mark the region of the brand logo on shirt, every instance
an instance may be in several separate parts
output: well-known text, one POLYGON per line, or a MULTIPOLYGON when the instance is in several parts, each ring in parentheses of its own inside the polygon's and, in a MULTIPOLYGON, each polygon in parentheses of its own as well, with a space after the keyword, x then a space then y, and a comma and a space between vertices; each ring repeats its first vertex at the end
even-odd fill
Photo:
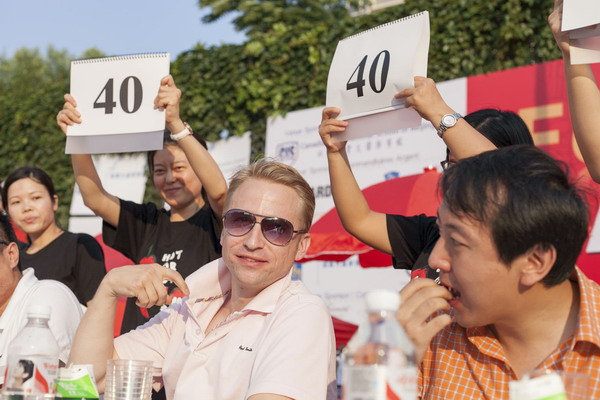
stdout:
POLYGON ((248 347, 247 347, 240 345, 239 348, 240 350, 244 350, 249 352, 253 351, 252 348, 248 347))

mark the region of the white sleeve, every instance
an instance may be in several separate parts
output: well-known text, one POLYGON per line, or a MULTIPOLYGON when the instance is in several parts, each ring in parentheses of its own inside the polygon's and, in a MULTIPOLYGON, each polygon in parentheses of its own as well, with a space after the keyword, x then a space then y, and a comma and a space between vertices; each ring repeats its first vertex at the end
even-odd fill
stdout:
POLYGON ((324 303, 318 299, 302 303, 296 302, 278 314, 260 347, 260 351, 256 357, 246 398, 259 393, 272 393, 290 397, 299 400, 334 399, 335 391, 335 341, 331 316, 324 303))

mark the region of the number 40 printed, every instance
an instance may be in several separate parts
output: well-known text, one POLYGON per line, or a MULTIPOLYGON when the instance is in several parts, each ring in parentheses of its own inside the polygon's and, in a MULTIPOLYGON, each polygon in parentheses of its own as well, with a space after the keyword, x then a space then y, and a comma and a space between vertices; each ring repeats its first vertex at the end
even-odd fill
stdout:
MULTIPOLYGON (((140 80, 134 76, 128 76, 121 83, 119 91, 119 96, 120 108, 125 112, 130 114, 137 112, 141 105, 143 97, 143 89, 140 80), (129 87, 130 83, 133 84, 133 103, 130 108, 129 99, 129 87)), ((114 99, 114 79, 110 77, 93 104, 94 108, 103 108, 105 114, 113 114, 113 108, 117 107, 117 103, 114 99)))
MULTIPOLYGON (((371 64, 369 71, 369 87, 376 93, 381 93, 384 89, 386 85, 389 70, 390 54, 388 50, 383 50, 375 57, 371 64), (379 60, 383 54, 383 58, 379 82, 379 89, 377 85, 377 76, 379 60)), ((355 69, 347 82, 346 89, 348 91, 355 89, 357 90, 357 97, 362 97, 364 94, 363 88, 366 84, 365 79, 363 78, 368 59, 368 55, 365 55, 355 69), (352 81, 354 77, 356 77, 356 81, 352 81)))

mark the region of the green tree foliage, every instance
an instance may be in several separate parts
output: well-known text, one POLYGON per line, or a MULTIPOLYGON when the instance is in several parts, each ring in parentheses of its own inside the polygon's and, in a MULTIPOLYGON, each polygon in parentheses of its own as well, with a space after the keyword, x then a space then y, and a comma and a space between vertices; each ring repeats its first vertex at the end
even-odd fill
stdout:
POLYGON ((430 11, 431 41, 429 61, 429 76, 438 81, 499 70, 546 61, 560 57, 545 21, 553 3, 549 0, 408 0, 403 4, 366 15, 353 16, 351 12, 356 3, 330 0, 199 0, 199 6, 210 7, 211 11, 205 18, 205 22, 215 21, 227 13, 238 12, 234 22, 237 29, 246 33, 248 39, 243 45, 205 48, 200 46, 184 54, 174 62, 173 71, 186 96, 183 112, 190 121, 194 121, 212 141, 220 131, 227 130, 234 134, 240 134, 248 130, 253 132, 253 154, 260 155, 264 148, 266 117, 324 104, 328 69, 338 40, 353 34, 424 10, 430 11))
POLYGON ((63 94, 69 90, 69 67, 70 57, 64 52, 49 48, 45 57, 37 50, 20 49, 10 59, 0 58, 0 135, 2 142, 0 149, 0 180, 4 179, 15 168, 26 165, 39 166, 48 172, 53 179, 60 200, 59 221, 66 227, 73 184, 72 172, 68 156, 64 155, 64 136, 56 124, 55 115, 62 106, 63 94))
MULTIPOLYGON (((234 22, 237 29, 246 33, 247 40, 240 45, 198 46, 181 55, 173 62, 171 71, 184 93, 182 112, 185 119, 210 140, 217 140, 221 131, 225 130, 237 135, 249 130, 253 132, 253 156, 261 155, 264 150, 264 136, 267 117, 324 104, 328 69, 338 41, 352 34, 425 10, 430 12, 431 36, 428 75, 437 81, 484 73, 556 59, 561 56, 545 23, 552 4, 552 0, 408 0, 403 4, 366 15, 352 16, 351 11, 356 1, 328 0, 199 0, 199 6, 211 8, 204 21, 214 21, 229 13, 237 13, 234 22)), ((62 94, 68 91, 69 54, 50 48, 44 56, 37 50, 20 50, 11 58, 0 57, 0 180, 17 166, 30 164, 39 165, 48 171, 55 181, 62 203, 59 217, 65 226, 73 181, 69 157, 64 154, 64 137, 55 124, 55 115, 62 106, 62 94)), ((81 58, 103 56, 97 49, 90 49, 81 58)))

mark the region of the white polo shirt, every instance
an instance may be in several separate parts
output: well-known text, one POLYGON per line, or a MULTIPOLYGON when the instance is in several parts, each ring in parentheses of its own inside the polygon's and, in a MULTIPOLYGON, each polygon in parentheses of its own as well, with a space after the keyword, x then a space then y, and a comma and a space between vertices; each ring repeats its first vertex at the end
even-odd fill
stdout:
POLYGON ((139 328, 115 339, 115 347, 120 359, 152 360, 157 367, 162 368, 162 375, 168 399, 188 400, 194 398, 228 400, 241 400, 258 393, 274 393, 299 400, 336 399, 335 364, 335 341, 331 316, 325 304, 319 297, 308 292, 301 282, 291 280, 291 273, 263 290, 242 311, 233 313, 222 323, 206 335, 206 328, 223 303, 222 295, 231 289, 231 275, 221 258, 201 268, 186 279, 191 295, 181 303, 173 305, 139 328))
POLYGON ((60 360, 67 363, 72 341, 83 314, 81 305, 70 289, 60 282, 52 280, 39 280, 35 277, 33 268, 29 268, 23 271, 23 275, 14 291, 6 308, 0 317, 0 384, 4 384, 4 379, 7 360, 7 352, 9 344, 25 325, 27 321, 27 311, 29 306, 37 304, 48 304, 51 308, 51 314, 49 322, 49 326, 59 346, 60 352, 60 360))

